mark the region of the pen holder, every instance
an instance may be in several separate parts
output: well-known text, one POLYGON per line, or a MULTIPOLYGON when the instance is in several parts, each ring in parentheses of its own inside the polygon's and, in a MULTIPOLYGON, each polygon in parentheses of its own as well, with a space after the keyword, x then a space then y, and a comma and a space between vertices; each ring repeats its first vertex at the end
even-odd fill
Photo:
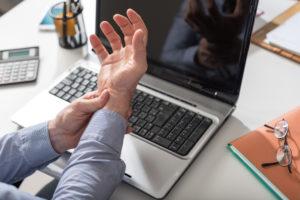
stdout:
POLYGON ((83 9, 79 1, 68 1, 68 3, 62 2, 55 4, 50 10, 50 15, 53 19, 55 26, 56 31, 58 35, 59 45, 63 48, 70 49, 74 49, 82 46, 87 43, 87 38, 85 28, 84 21, 82 13, 83 9))

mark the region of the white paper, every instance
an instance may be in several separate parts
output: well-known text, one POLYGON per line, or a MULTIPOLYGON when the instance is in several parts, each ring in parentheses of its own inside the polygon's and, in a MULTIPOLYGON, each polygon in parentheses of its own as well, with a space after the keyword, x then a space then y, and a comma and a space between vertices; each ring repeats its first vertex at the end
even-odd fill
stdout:
POLYGON ((267 34, 267 40, 270 44, 274 45, 291 52, 300 56, 300 12, 299 12, 290 18, 284 23, 278 27, 267 34))

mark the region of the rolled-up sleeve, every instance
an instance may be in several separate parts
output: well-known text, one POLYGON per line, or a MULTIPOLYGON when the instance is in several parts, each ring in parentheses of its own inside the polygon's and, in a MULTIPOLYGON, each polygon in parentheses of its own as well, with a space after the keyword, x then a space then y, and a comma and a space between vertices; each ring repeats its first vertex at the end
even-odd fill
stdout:
POLYGON ((103 109, 95 113, 83 134, 77 147, 70 158, 69 162, 63 173, 56 190, 53 199, 108 199, 118 184, 120 183, 125 172, 125 164, 120 158, 120 153, 122 148, 124 136, 127 126, 126 120, 120 114, 103 109))
POLYGON ((57 158, 60 155, 56 153, 51 144, 48 131, 48 126, 47 122, 31 127, 27 128, 3 136, 0 140, 0 182, 13 183, 23 179, 31 174, 36 170, 44 167, 57 158))

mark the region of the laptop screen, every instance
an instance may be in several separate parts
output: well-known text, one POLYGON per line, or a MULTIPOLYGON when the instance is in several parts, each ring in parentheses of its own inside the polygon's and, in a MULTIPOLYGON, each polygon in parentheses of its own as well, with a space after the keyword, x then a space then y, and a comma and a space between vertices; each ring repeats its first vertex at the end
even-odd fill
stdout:
MULTIPOLYGON (((117 13, 125 15, 128 8, 132 8, 136 10, 144 20, 149 30, 149 37, 147 49, 149 66, 147 73, 189 89, 204 94, 212 96, 232 104, 234 104, 238 96, 244 69, 257 3, 257 0, 157 0, 98 0, 96 14, 96 34, 104 39, 103 35, 99 30, 99 24, 102 20, 106 20, 112 23, 117 31, 121 33, 120 29, 113 23, 112 16, 117 13)), ((104 40, 104 44, 109 48, 108 44, 104 40)))

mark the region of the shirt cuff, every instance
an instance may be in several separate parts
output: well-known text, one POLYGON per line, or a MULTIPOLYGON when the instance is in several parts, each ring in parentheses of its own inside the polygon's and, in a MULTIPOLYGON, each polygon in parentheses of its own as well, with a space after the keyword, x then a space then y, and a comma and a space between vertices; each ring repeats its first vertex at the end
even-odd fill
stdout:
POLYGON ((117 113, 109 110, 107 109, 103 109, 96 112, 95 112, 83 134, 80 140, 82 141, 85 140, 90 140, 88 139, 96 140, 110 147, 116 151, 120 155, 121 151, 123 143, 124 135, 126 132, 127 126, 127 122, 124 117, 117 113))
POLYGON ((48 126, 48 122, 45 122, 31 127, 25 128, 19 131, 19 134, 22 141, 22 147, 26 159, 29 163, 27 164, 34 166, 38 164, 42 164, 54 159, 60 156, 53 148, 49 137, 48 126))

